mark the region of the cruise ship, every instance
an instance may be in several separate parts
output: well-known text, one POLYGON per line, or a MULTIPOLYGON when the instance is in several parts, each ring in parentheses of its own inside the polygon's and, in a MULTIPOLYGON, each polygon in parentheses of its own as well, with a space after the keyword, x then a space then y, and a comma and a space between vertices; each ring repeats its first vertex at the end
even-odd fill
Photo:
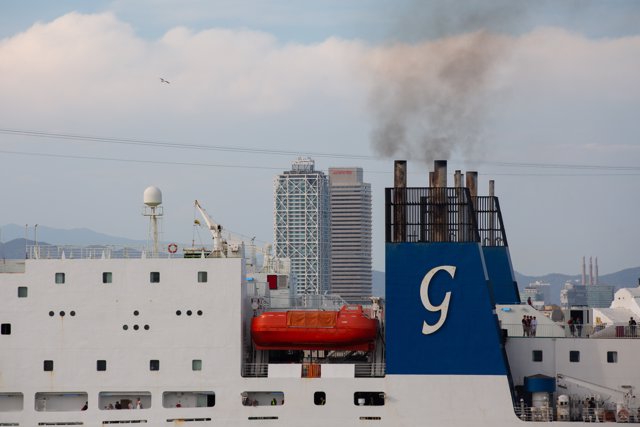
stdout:
MULTIPOLYGON (((630 318, 640 316, 640 290, 619 290, 607 318, 585 307, 547 315, 520 301, 498 199, 491 184, 488 196, 477 195, 477 173, 454 173, 454 186, 448 186, 446 161, 436 161, 425 187, 407 187, 405 161, 396 161, 393 186, 385 190, 386 296, 348 305, 335 295, 295 297, 295 278, 288 273, 286 260, 277 260, 265 254, 260 268, 248 245, 223 240, 219 226, 202 210, 214 243, 206 248, 160 247, 156 234, 151 248, 29 246, 25 260, 5 261, 0 268, 0 426, 93 426, 143 424, 158 426, 361 426, 508 427, 530 423, 639 423, 638 401, 640 341, 630 318)), ((160 213, 161 193, 151 186, 144 198, 154 230, 160 213)))

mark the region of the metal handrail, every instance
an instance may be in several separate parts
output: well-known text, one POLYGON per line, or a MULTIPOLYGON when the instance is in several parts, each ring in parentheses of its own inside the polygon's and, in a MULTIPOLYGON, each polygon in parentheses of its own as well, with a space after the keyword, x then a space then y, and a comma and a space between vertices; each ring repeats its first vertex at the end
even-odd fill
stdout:
POLYGON ((534 331, 533 329, 526 330, 521 323, 513 323, 511 324, 501 323, 501 329, 506 330, 509 337, 535 338, 535 337, 578 338, 600 338, 605 339, 622 338, 631 339, 640 338, 640 327, 636 327, 625 325, 609 325, 605 324, 599 325, 584 325, 568 324, 564 323, 544 324, 538 324, 534 331))
POLYGON ((264 363, 246 363, 242 365, 242 377, 258 377, 262 378, 268 376, 268 364, 264 363))
POLYGON ((361 377, 365 378, 369 377, 374 378, 380 378, 385 377, 386 373, 386 363, 359 363, 355 365, 355 377, 361 377))

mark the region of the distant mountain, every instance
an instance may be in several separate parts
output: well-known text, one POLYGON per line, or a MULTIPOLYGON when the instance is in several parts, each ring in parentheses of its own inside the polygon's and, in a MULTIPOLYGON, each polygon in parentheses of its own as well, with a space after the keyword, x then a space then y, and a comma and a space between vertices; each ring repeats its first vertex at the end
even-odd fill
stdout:
POLYGON ((6 259, 10 260, 25 259, 26 247, 28 245, 32 245, 35 243, 31 240, 27 240, 25 244, 25 238, 21 238, 19 239, 14 239, 9 242, 5 243, 0 243, 0 259, 6 259))
MULTIPOLYGON (((37 240, 40 242, 48 242, 55 245, 77 245, 81 246, 90 245, 143 245, 147 242, 143 240, 136 240, 120 237, 111 236, 85 228, 65 229, 60 229, 39 225, 37 229, 37 240)), ((24 243, 25 233, 25 227, 14 224, 0 226, 0 242, 9 242, 16 239, 21 239, 24 243)), ((32 240, 34 231, 33 227, 30 227, 28 238, 32 240)))

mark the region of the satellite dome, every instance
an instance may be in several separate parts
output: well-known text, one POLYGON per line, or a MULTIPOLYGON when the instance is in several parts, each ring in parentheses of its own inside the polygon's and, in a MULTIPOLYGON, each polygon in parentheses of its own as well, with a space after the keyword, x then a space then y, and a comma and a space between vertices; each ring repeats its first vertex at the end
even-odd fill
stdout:
POLYGON ((156 207, 162 203, 162 194, 160 189, 154 186, 150 186, 145 189, 143 197, 143 203, 150 207, 156 207))

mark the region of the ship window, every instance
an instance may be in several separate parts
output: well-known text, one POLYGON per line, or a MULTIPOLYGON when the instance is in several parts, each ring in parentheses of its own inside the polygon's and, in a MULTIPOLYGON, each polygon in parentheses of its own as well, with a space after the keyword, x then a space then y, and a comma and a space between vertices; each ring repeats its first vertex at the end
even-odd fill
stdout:
POLYGON ((3 335, 10 335, 11 333, 11 324, 9 323, 4 323, 0 325, 0 334, 3 335))
POLYGON ((159 360, 150 360, 150 370, 153 371, 159 371, 160 363, 159 365, 159 360))
MULTIPOLYGON (((2 392, 0 395, 0 412, 18 412, 23 410, 24 397, 22 393, 12 392, 2 392)), ((17 423, 12 425, 19 425, 17 423)), ((6 425, 10 425, 12 424, 3 424, 6 425)))
POLYGON ((580 352, 578 351, 570 351, 570 362, 579 362, 580 360, 580 352))
POLYGON ((150 283, 159 283, 160 281, 160 272, 150 272, 150 283))
POLYGON ((28 288, 25 286, 22 286, 18 287, 18 297, 21 298, 26 298, 28 295, 28 288))
POLYGON ((43 367, 44 371, 53 371, 54 366, 54 362, 51 360, 44 360, 43 367))
MULTIPOLYGON (((147 391, 104 391, 99 393, 98 402, 98 408, 102 410, 123 409, 138 409, 138 400, 140 405, 140 409, 148 409, 152 407, 151 393, 147 391)), ((124 423, 129 424, 133 422, 137 423, 140 421, 123 421, 111 421, 111 423, 124 423)))
POLYGON ((359 406, 383 406, 385 403, 385 392, 354 392, 354 405, 359 406))
POLYGON ((243 406, 279 406, 284 404, 284 392, 274 391, 246 391, 241 393, 242 401, 243 406))
POLYGON ((533 350, 532 353, 532 358, 533 362, 542 362, 543 360, 543 351, 541 350, 533 350))
POLYGON ((112 283, 112 272, 103 272, 102 275, 102 283, 106 284, 111 283, 112 283))
POLYGON ((162 399, 163 407, 166 408, 184 408, 207 407, 215 407, 215 393, 211 391, 169 391, 163 393, 162 399))
POLYGON ((607 362, 610 363, 617 363, 618 361, 618 352, 616 351, 608 351, 607 354, 607 362))
POLYGON ((97 371, 106 371, 107 367, 107 365, 106 360, 97 360, 97 371))
MULTIPOLYGON (((35 410, 39 412, 64 412, 79 411, 83 408, 88 406, 88 394, 85 392, 39 392, 35 394, 35 410)), ((56 425, 70 425, 70 423, 61 423, 61 422, 56 425)), ((45 425, 45 423, 40 423, 40 425, 45 425)))
POLYGON ((202 360, 195 359, 193 360, 192 361, 192 370, 195 371, 201 371, 202 369, 202 360))
POLYGON ((198 283, 204 283, 208 282, 208 275, 206 271, 198 271, 197 275, 198 283))
POLYGON ((59 272, 57 273, 55 273, 55 283, 58 284, 64 284, 65 282, 65 273, 59 272))
POLYGON ((321 391, 319 391, 314 393, 314 404, 320 406, 322 406, 326 404, 326 393, 321 391))

